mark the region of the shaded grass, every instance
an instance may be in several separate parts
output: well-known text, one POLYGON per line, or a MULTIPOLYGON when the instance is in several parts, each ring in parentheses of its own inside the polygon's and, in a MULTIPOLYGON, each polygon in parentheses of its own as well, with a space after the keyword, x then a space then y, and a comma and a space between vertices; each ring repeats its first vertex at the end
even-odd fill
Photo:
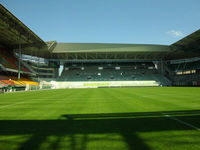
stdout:
POLYGON ((123 150, 142 149, 150 150, 157 149, 200 149, 200 132, 192 128, 166 117, 161 113, 167 113, 179 119, 194 125, 200 128, 200 88, 149 88, 145 88, 128 88, 82 89, 68 89, 41 91, 25 92, 5 94, 0 94, 0 149, 28 149, 32 150, 43 149, 56 149, 85 150, 89 149, 93 150, 100 149, 100 150, 115 149, 123 150))

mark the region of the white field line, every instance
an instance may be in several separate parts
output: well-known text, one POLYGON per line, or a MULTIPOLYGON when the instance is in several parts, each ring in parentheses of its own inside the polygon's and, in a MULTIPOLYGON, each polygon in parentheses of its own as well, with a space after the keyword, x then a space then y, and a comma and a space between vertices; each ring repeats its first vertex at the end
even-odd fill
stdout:
MULTIPOLYGON (((80 98, 72 98, 68 97, 66 98, 62 98, 58 99, 54 98, 36 98, 33 100, 56 100, 54 99, 59 100, 113 100, 113 98, 82 98, 84 97, 80 98)), ((117 98, 121 98, 125 99, 124 97, 119 97, 117 98)), ((132 98, 125 98, 127 99, 131 99, 132 98)))
POLYGON ((176 121, 187 126, 197 130, 200 131, 200 128, 197 127, 189 123, 185 122, 181 120, 171 116, 165 113, 162 113, 163 116, 164 114, 164 116, 176 121))
POLYGON ((5 106, 0 106, 0 109, 5 108, 11 106, 17 105, 23 103, 25 103, 29 100, 24 100, 26 101, 17 102, 13 104, 3 105, 5 106))
MULTIPOLYGON (((2 109, 7 107, 16 105, 29 102, 32 100, 24 100, 26 101, 17 102, 15 103, 2 106, 0 106, 0 109, 2 109)), ((67 98, 70 100, 84 100, 88 98, 86 98, 67 98)), ((54 100, 56 99, 51 99, 45 98, 47 99, 43 98, 45 99, 34 99, 34 101, 38 101, 43 100, 43 101, 50 100, 54 100)), ((95 98, 95 100, 105 100, 102 98, 95 98)), ((66 101, 66 99, 61 99, 58 101, 66 101)), ((71 103, 73 102, 69 102, 67 103, 71 103)), ((93 100, 92 98, 91 100, 93 100)))

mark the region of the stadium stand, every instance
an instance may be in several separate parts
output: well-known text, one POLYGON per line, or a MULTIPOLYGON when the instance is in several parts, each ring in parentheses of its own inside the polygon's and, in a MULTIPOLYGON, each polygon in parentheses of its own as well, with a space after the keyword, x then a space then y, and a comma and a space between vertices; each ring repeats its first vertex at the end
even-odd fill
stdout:
POLYGON ((182 63, 169 65, 169 67, 172 69, 170 70, 176 71, 180 71, 178 70, 182 71, 187 70, 191 70, 200 69, 200 61, 194 61, 196 62, 192 62, 182 63))
MULTIPOLYGON (((6 49, 0 48, 0 63, 6 70, 7 71, 17 72, 18 68, 18 61, 13 54, 13 53, 10 52, 5 50, 6 49)), ((27 69, 22 63, 21 70, 22 71, 25 73, 30 73, 29 69, 27 69)))
POLYGON ((0 87, 15 86, 27 87, 32 86, 36 89, 47 88, 67 88, 74 87, 78 88, 89 87, 136 86, 168 86, 191 85, 196 86, 200 85, 200 51, 199 46, 200 34, 200 30, 197 31, 171 45, 139 44, 95 43, 60 43, 53 41, 45 42, 33 32, 10 12, 0 4, 0 12, 5 12, 1 15, 0 20, 3 25, 0 30, 0 87))
POLYGON ((91 64, 85 63, 87 64, 66 64, 65 67, 64 71, 59 79, 59 81, 68 81, 66 82, 75 81, 82 81, 80 82, 86 81, 90 81, 88 82, 95 81, 124 81, 137 81, 136 85, 132 84, 132 86, 138 86, 140 81, 142 86, 155 86, 154 82, 156 82, 158 86, 159 85, 166 86, 171 84, 169 80, 158 72, 155 68, 153 63, 122 63, 115 65, 117 64, 105 64, 107 63, 101 64, 97 64, 89 63, 91 64), (149 84, 149 82, 145 82, 148 84, 144 85, 145 81, 155 81, 151 83, 153 84, 149 84))
POLYGON ((21 78, 20 82, 19 80, 18 82, 18 78, 14 76, 0 76, 0 81, 7 85, 11 85, 14 86, 12 85, 25 86, 28 82, 28 84, 33 85, 38 85, 38 83, 29 79, 22 77, 21 78))

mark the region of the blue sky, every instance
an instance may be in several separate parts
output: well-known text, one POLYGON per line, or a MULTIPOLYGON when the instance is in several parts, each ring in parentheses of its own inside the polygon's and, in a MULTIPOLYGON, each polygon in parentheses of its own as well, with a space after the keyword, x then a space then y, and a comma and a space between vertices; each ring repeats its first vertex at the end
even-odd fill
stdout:
POLYGON ((58 42, 70 42, 93 43, 126 43, 149 44, 160 44, 169 45, 179 40, 197 30, 200 29, 200 0, 0 0, 1 5, 2 4, 26 25, 34 32, 45 41, 55 40, 58 42))

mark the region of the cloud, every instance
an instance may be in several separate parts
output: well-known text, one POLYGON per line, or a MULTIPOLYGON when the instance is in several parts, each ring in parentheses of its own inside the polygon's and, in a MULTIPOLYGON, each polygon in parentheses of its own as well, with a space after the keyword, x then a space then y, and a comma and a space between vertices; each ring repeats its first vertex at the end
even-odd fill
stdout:
POLYGON ((183 32, 178 30, 171 30, 166 33, 174 37, 180 37, 184 36, 183 32))

